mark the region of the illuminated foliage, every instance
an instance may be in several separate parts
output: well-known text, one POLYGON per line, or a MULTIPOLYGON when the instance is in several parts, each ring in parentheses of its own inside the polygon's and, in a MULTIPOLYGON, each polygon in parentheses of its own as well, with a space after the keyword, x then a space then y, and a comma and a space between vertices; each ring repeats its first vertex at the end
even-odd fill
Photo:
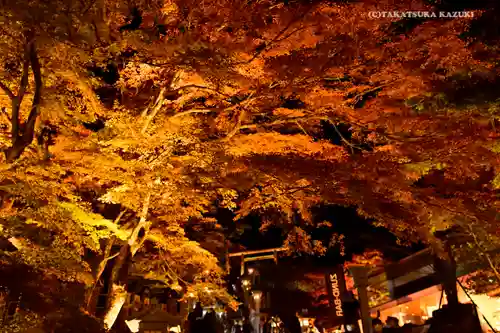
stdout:
MULTIPOLYGON (((0 47, 2 126, 0 145, 6 154, 1 164, 1 234, 18 248, 8 257, 63 279, 94 285, 113 254, 119 256, 112 270, 131 265, 127 258, 131 255, 138 270, 174 286, 186 279, 191 289, 229 298, 211 287, 221 286, 222 273, 214 257, 184 235, 184 223, 195 220, 205 224, 204 214, 210 211, 215 200, 236 211, 239 219, 256 212, 265 217, 264 225, 283 224, 290 230, 287 244, 303 252, 322 253, 328 245, 316 242, 300 226, 312 223, 310 208, 321 202, 358 206, 359 212, 396 233, 404 241, 421 240, 435 244, 434 231, 466 223, 491 233, 497 233, 498 189, 498 101, 486 97, 466 103, 461 94, 480 85, 492 85, 498 74, 490 57, 479 57, 488 49, 483 42, 462 38, 472 19, 428 20, 400 33, 391 18, 369 19, 367 12, 393 6, 391 2, 369 1, 344 4, 331 2, 217 1, 133 1, 125 8, 122 1, 22 1, 10 2, 1 8, 0 47), (126 216, 104 218, 107 208, 117 204, 126 216), (85 255, 91 252, 101 257, 101 265, 89 265, 85 255), (119 254, 112 253, 109 244, 122 245, 119 254)), ((432 9, 428 4, 411 2, 412 10, 432 9)), ((114 274, 117 287, 125 280, 114 274)), ((397 8, 407 9, 411 1, 397 8)))

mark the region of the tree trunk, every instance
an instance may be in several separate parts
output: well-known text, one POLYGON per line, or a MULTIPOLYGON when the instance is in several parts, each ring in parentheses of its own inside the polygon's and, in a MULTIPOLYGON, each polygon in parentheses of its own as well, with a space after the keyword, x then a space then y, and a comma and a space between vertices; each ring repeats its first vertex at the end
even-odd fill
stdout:
POLYGON ((22 154, 27 147, 31 144, 31 141, 28 142, 21 139, 15 141, 13 145, 5 150, 5 154, 6 160, 7 163, 11 163, 18 159, 22 154))
MULTIPOLYGON (((98 265, 97 270, 94 277, 94 283, 91 289, 90 287, 86 296, 86 309, 88 312, 95 313, 95 302, 99 293, 95 291, 101 288, 96 288, 100 281, 101 277, 105 270, 109 261, 121 254, 119 252, 113 255, 111 255, 112 248, 116 241, 116 237, 111 237, 107 242, 103 254, 103 258, 98 265)), ((124 214, 125 211, 122 211, 114 221, 115 224, 119 224, 118 223, 124 214)))
POLYGON ((108 297, 104 319, 105 326, 106 330, 110 330, 118 317, 125 302, 127 295, 127 286, 129 269, 132 263, 132 258, 140 248, 147 236, 149 230, 150 224, 147 220, 147 215, 149 207, 151 192, 149 192, 144 201, 140 219, 131 233, 127 243, 123 244, 117 257, 114 262, 109 282, 108 297))
POLYGON ((447 303, 450 308, 456 308, 460 303, 458 299, 458 294, 456 282, 456 265, 451 249, 450 245, 445 241, 442 248, 442 252, 435 253, 435 269, 441 280, 444 291, 447 297, 447 303))
POLYGON ((107 299, 106 312, 104 318, 105 329, 110 330, 118 317, 125 302, 127 297, 127 284, 129 267, 131 263, 131 257, 130 247, 128 244, 124 244, 121 248, 119 254, 114 263, 109 281, 108 295, 107 299))
POLYGON ((7 163, 11 163, 18 159, 27 147, 30 145, 34 138, 35 128, 35 124, 40 112, 41 96, 42 84, 41 69, 35 46, 33 33, 28 33, 28 41, 26 47, 23 65, 23 71, 19 91, 16 96, 9 88, 0 82, 0 86, 7 94, 11 100, 12 109, 11 126, 12 124, 11 135, 11 139, 12 145, 4 151, 7 163), (31 110, 26 121, 21 124, 20 115, 20 107, 28 85, 28 72, 30 64, 33 72, 35 84, 31 110))

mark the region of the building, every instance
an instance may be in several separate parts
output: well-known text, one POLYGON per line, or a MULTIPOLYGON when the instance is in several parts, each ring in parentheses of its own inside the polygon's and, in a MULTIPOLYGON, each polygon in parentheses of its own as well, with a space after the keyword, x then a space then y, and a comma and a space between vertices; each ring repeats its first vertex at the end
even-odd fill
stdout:
POLYGON ((187 302, 182 302, 173 298, 168 298, 165 303, 159 303, 160 298, 156 297, 154 292, 150 295, 139 295, 130 293, 125 304, 123 309, 126 322, 138 321, 139 333, 168 333, 172 331, 177 332, 182 332, 184 320, 187 316, 188 312, 188 306, 187 302))
MULTIPOLYGON (((439 278, 433 267, 434 259, 429 249, 425 249, 396 263, 372 271, 369 276, 368 296, 370 303, 371 316, 376 318, 379 314, 383 322, 389 317, 399 318, 399 324, 412 323, 418 325, 422 325, 431 317, 433 312, 446 303, 446 298, 442 290, 439 278)), ((500 298, 486 295, 469 294, 462 286, 458 278, 457 283, 459 302, 476 304, 481 323, 485 332, 490 331, 488 321, 496 330, 500 329, 500 298)), ((458 266, 457 277, 463 276, 468 273, 458 266)))

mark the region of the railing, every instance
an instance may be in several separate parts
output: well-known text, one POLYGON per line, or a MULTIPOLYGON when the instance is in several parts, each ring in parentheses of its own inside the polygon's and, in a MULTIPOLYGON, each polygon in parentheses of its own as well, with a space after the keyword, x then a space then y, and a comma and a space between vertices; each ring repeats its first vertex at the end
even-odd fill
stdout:
POLYGON ((1 327, 10 321, 19 308, 21 297, 16 298, 18 299, 13 300, 8 290, 0 286, 0 327, 1 327))

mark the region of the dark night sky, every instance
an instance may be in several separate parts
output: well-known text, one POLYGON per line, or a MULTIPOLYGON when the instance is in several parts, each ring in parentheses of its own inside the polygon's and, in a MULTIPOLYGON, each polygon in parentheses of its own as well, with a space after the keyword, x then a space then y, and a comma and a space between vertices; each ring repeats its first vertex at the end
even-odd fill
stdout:
MULTIPOLYGON (((397 245, 395 236, 387 230, 383 228, 373 226, 369 221, 359 217, 354 208, 348 208, 330 205, 331 206, 324 206, 314 209, 314 216, 315 222, 328 221, 334 225, 330 228, 312 229, 311 234, 314 239, 322 240, 327 243, 334 232, 345 236, 345 240, 346 253, 348 257, 352 254, 360 254, 364 251, 370 249, 376 249, 381 251, 388 259, 397 260, 421 249, 421 246, 416 245, 411 248, 407 248, 397 245)), ((263 233, 259 230, 260 226, 260 220, 258 216, 253 216, 246 219, 246 221, 251 227, 242 234, 238 242, 249 250, 256 249, 261 249, 278 247, 282 246, 285 238, 284 232, 281 228, 274 227, 263 233)), ((318 266, 329 265, 342 262, 338 249, 334 248, 322 257, 311 258, 318 266)))

